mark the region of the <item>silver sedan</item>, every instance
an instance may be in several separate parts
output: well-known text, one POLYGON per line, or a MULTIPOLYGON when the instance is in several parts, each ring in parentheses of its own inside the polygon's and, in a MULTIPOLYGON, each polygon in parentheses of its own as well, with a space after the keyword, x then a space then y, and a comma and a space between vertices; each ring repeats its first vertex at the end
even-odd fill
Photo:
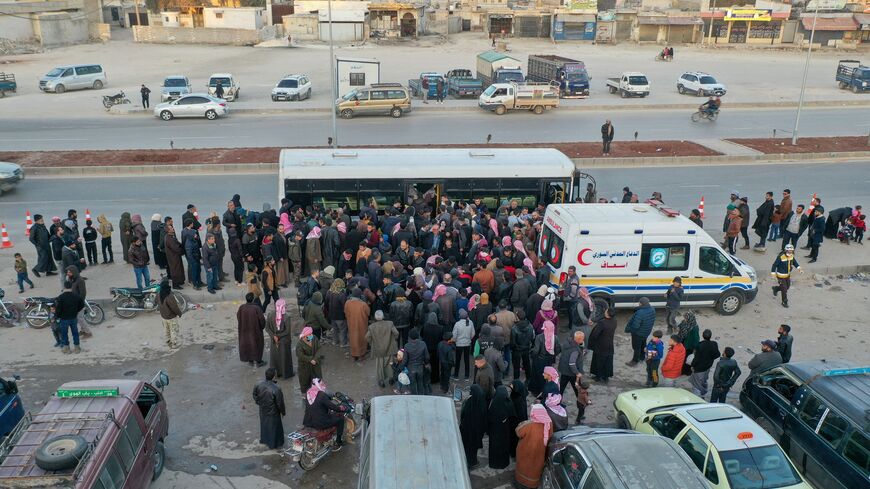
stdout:
POLYGON ((213 97, 206 94, 197 93, 184 96, 174 101, 159 104, 154 107, 154 115, 165 121, 169 121, 177 117, 204 117, 209 120, 217 119, 218 117, 227 115, 229 111, 225 100, 213 97))
POLYGON ((17 164, 9 162, 0 162, 0 195, 11 190, 20 182, 24 179, 24 170, 17 164))

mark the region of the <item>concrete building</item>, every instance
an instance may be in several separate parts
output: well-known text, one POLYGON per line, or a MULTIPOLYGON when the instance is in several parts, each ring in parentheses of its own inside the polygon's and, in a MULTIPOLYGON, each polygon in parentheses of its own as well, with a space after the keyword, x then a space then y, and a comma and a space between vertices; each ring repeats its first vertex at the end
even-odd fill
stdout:
MULTIPOLYGON (((329 41, 329 21, 328 2, 323 0, 303 0, 295 2, 293 15, 284 15, 283 21, 286 34, 298 40, 314 40, 329 41)), ((368 35, 369 1, 342 1, 332 1, 332 32, 333 40, 337 42, 357 42, 366 39, 368 35)))
POLYGON ((99 0, 61 0, 39 1, 20 1, 0 0, 0 38, 8 39, 14 43, 38 44, 44 47, 53 47, 87 42, 92 39, 100 39, 100 34, 98 27, 103 21, 102 11, 99 0))
POLYGON ((423 4, 399 3, 370 3, 368 7, 369 13, 369 23, 371 30, 382 34, 386 38, 405 37, 416 37, 425 32, 424 9, 423 4))
POLYGON ((126 27, 133 25, 150 25, 149 13, 143 0, 103 0, 102 5, 102 13, 104 21, 115 26, 126 27), (138 21, 136 15, 137 9, 138 2, 138 21))
POLYGON ((203 9, 203 19, 204 27, 209 28, 216 28, 239 29, 258 30, 266 24, 266 12, 264 8, 254 7, 220 8, 207 7, 203 9))

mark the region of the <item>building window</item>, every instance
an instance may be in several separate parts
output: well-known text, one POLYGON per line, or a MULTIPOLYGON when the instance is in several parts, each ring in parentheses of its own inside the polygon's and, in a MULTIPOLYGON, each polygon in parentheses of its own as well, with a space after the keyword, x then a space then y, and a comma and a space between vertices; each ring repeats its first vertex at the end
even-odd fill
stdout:
POLYGON ((349 73, 349 82, 350 86, 365 86, 365 73, 349 73))
POLYGON ((753 22, 749 31, 749 38, 772 39, 778 38, 781 27, 781 21, 772 21, 770 22, 753 22))
POLYGON ((223 17, 223 13, 219 12, 217 13, 215 13, 215 18, 218 19, 222 19, 223 17))

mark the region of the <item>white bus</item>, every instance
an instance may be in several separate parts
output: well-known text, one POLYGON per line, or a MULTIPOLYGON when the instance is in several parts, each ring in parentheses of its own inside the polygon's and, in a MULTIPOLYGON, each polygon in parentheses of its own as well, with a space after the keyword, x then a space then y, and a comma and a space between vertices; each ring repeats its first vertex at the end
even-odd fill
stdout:
POLYGON ((469 201, 480 197, 490 210, 497 208, 502 202, 517 199, 521 206, 532 208, 539 202, 547 204, 569 202, 573 195, 580 195, 579 180, 589 176, 578 172, 572 160, 554 148, 480 148, 468 149, 418 148, 380 149, 285 149, 281 151, 279 167, 279 199, 288 198, 295 204, 305 206, 318 204, 323 208, 336 208, 344 203, 350 215, 357 215, 361 206, 370 206, 373 198, 381 211, 398 200, 405 204, 417 197, 429 194, 435 207, 443 194, 453 201, 469 201))

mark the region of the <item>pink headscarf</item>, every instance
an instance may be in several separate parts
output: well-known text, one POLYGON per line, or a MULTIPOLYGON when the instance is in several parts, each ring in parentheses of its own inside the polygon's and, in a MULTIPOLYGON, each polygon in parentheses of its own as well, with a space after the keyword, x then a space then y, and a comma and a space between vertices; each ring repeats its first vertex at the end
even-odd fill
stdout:
POLYGON ((557 384, 559 383, 559 376, 558 372, 554 367, 550 366, 546 366, 543 373, 548 375, 551 377, 551 381, 557 384))
POLYGON ((512 244, 515 249, 516 250, 521 253, 525 255, 526 253, 525 249, 521 240, 514 240, 512 244))
POLYGON ((561 404, 562 396, 558 394, 549 394, 545 402, 546 406, 552 411, 558 415, 565 417, 567 414, 565 408, 561 404))
POLYGON ((498 236, 498 224, 496 220, 494 219, 490 219, 489 224, 490 229, 495 233, 496 237, 498 236))
POLYGON ((480 298, 479 294, 475 294, 469 299, 468 306, 468 312, 469 312, 473 311, 478 304, 478 302, 480 298))
POLYGON ((346 234, 347 232, 347 227, 346 223, 342 222, 339 222, 337 225, 337 230, 342 234, 346 234))
POLYGON ((447 288, 445 284, 440 284, 436 286, 432 299, 432 303, 433 302, 441 296, 445 295, 447 291, 447 288))
POLYGON ((511 238, 508 236, 506 236, 502 238, 502 246, 505 247, 509 247, 512 245, 511 238))
POLYGON ((527 267, 533 274, 534 272, 534 268, 532 260, 530 258, 526 257, 523 261, 523 265, 527 267))
POLYGON ((552 300, 544 300, 541 305, 541 310, 544 311, 552 311, 553 309, 553 304, 552 300))
POLYGON ((279 223, 284 226, 284 230, 285 234, 287 234, 293 231, 293 226, 289 219, 289 215, 286 213, 282 213, 279 220, 279 223))
POLYGON ((548 353, 554 354, 555 332, 555 324, 551 321, 545 321, 543 324, 543 332, 545 340, 545 347, 548 353))
POLYGON ((319 392, 326 392, 326 384, 320 379, 314 377, 311 387, 307 390, 306 394, 306 398, 309 405, 312 405, 317 396, 319 392))
POLYGON ((544 425, 544 444, 546 447, 550 434, 552 421, 544 406, 540 404, 533 404, 531 408, 529 415, 530 420, 536 423, 540 423, 544 425))
POLYGON ((320 227, 315 226, 308 234, 305 239, 319 239, 321 236, 321 231, 320 227))
POLYGON ((302 330, 299 336, 300 339, 308 336, 313 334, 313 330, 311 327, 307 326, 302 329, 302 330))
POLYGON ((286 301, 283 299, 279 299, 275 302, 276 320, 276 326, 279 331, 282 324, 286 309, 286 301))

